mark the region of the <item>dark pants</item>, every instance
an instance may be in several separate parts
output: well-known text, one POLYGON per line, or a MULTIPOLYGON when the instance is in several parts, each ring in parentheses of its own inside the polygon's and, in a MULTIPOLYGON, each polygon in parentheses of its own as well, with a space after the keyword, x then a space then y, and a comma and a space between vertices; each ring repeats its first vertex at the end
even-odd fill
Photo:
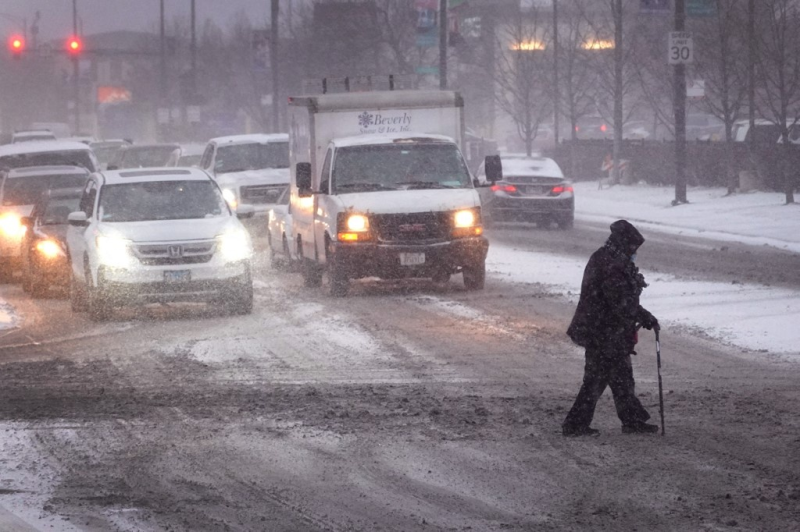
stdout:
POLYGON ((635 394, 635 384, 633 375, 630 355, 622 353, 616 349, 589 347, 586 351, 586 359, 583 383, 573 405, 564 422, 564 427, 589 427, 592 421, 597 402, 607 387, 610 386, 618 416, 624 425, 631 425, 648 420, 650 416, 635 394))

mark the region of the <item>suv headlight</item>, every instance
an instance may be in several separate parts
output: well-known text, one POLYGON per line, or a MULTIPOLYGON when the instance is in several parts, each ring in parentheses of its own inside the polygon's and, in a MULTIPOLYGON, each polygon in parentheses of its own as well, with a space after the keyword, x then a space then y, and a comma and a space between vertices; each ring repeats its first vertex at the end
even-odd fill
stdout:
POLYGON ((233 189, 227 188, 223 188, 222 193, 223 197, 228 204, 231 209, 235 211, 238 206, 238 201, 236 193, 233 189))
POLYGON ((27 228, 23 225, 22 225, 20 216, 14 213, 6 213, 0 217, 0 229, 3 235, 10 238, 21 238, 25 233, 27 228))
POLYGON ((96 245, 98 260, 100 264, 112 267, 123 268, 129 266, 131 262, 131 255, 129 249, 130 241, 117 237, 112 236, 98 235, 96 238, 96 245))
POLYGON ((225 233, 218 238, 219 251, 223 259, 227 262, 235 262, 249 259, 252 255, 252 247, 249 236, 245 230, 241 229, 235 229, 225 233))
POLYGON ((477 218, 473 210, 461 210, 454 213, 454 227, 459 228, 469 228, 475 226, 477 222, 477 218))
POLYGON ((61 256, 65 256, 64 252, 60 244, 56 241, 49 239, 44 240, 40 240, 36 245, 36 249, 41 255, 47 259, 53 259, 61 256))
POLYGON ((482 223, 480 213, 480 208, 458 210, 454 212, 452 220, 453 228, 453 237, 458 238, 477 236, 482 235, 483 231, 482 223))
POLYGON ((352 214, 347 217, 346 223, 346 227, 348 231, 353 232, 367 232, 369 229, 369 220, 367 216, 360 214, 352 214))

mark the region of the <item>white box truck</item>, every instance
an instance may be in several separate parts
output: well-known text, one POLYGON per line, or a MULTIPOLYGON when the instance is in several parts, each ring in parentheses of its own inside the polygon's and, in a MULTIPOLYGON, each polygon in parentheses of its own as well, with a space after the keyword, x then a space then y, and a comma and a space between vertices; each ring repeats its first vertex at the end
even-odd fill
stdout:
POLYGON ((461 144, 464 137, 463 101, 458 93, 443 91, 389 91, 333 94, 289 98, 291 195, 290 206, 293 223, 293 240, 307 286, 320 286, 326 272, 331 295, 346 295, 350 280, 367 277, 390 279, 414 277, 446 281, 453 274, 462 273, 467 290, 483 289, 488 241, 483 235, 480 200, 474 181, 461 153, 461 144))

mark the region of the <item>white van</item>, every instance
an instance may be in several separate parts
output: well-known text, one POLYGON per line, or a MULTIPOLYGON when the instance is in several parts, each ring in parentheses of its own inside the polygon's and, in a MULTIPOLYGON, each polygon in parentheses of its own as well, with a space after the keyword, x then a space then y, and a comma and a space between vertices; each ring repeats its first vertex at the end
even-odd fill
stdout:
POLYGON ((326 271, 331 295, 346 295, 350 280, 365 277, 395 278, 419 277, 445 281, 453 274, 462 272, 467 289, 483 289, 488 242, 483 235, 480 198, 461 152, 463 133, 463 101, 458 93, 443 91, 390 91, 382 92, 337 94, 290 98, 291 208, 295 248, 307 286, 319 286, 326 271))

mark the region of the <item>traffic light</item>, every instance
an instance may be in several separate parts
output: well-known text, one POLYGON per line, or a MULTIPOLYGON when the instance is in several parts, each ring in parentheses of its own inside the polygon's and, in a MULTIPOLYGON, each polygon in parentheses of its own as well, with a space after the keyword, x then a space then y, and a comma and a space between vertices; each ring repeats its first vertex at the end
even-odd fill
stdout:
POLYGON ((81 53, 83 49, 83 45, 81 40, 77 37, 70 37, 67 42, 66 46, 67 52, 71 55, 76 56, 81 53))
POLYGON ((14 35, 10 37, 8 45, 13 58, 19 59, 21 55, 25 48, 25 42, 23 37, 18 35, 14 35))

